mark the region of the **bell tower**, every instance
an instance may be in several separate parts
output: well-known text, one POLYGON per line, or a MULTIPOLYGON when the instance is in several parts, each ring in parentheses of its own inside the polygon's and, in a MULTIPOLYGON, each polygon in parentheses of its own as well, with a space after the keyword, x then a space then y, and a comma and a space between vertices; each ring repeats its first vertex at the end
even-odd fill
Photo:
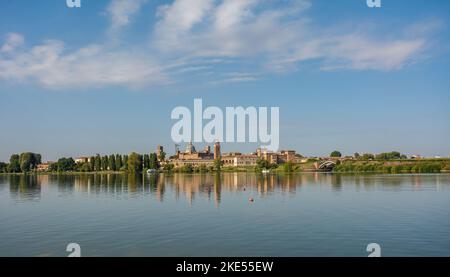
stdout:
POLYGON ((221 149, 220 142, 218 141, 216 141, 214 145, 214 159, 219 159, 221 156, 221 149))

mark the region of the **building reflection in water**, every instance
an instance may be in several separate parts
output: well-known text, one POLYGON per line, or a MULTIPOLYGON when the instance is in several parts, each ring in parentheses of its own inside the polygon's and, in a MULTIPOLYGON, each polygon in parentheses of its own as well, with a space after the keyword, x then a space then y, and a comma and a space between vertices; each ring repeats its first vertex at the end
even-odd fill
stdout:
POLYGON ((422 183, 436 185, 431 189, 437 189, 440 185, 449 183, 450 175, 446 174, 440 175, 347 175, 324 173, 291 174, 281 175, 272 174, 266 175, 251 173, 224 173, 220 174, 171 174, 149 175, 103 174, 57 175, 36 175, 0 176, 0 186, 9 185, 10 197, 16 201, 39 201, 47 186, 51 189, 56 189, 60 196, 69 195, 76 193, 80 193, 87 196, 106 195, 121 198, 125 197, 130 198, 152 195, 157 200, 163 202, 166 197, 175 197, 176 201, 182 197, 193 203, 197 197, 204 197, 215 202, 216 206, 220 206, 223 192, 251 192, 253 197, 269 197, 274 194, 294 195, 304 187, 313 186, 325 186, 337 192, 342 190, 343 186, 351 186, 358 190, 368 190, 375 189, 380 186, 392 190, 400 190, 402 185, 411 186, 415 189, 422 189, 422 183))

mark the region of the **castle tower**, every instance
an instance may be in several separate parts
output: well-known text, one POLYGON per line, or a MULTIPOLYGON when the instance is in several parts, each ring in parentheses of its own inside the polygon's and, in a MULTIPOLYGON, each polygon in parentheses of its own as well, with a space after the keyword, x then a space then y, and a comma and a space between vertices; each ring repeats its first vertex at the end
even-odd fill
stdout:
POLYGON ((215 142, 214 147, 214 159, 219 159, 221 156, 221 149, 220 142, 216 141, 218 142, 215 142))
POLYGON ((159 159, 161 155, 162 152, 164 152, 163 147, 164 146, 158 145, 157 148, 156 155, 157 153, 157 158, 159 159))

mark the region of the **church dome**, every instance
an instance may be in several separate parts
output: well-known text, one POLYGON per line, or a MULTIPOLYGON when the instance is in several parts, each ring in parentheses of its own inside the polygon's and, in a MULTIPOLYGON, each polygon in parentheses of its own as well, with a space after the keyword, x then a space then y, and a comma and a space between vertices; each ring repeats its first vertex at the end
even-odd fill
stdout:
POLYGON ((192 143, 191 141, 189 144, 188 142, 185 153, 188 154, 196 153, 196 150, 193 144, 192 143))

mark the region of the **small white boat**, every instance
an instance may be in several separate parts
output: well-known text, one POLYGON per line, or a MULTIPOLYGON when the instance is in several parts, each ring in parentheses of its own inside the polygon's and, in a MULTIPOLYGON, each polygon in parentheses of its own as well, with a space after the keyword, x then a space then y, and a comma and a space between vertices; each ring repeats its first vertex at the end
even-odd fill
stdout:
POLYGON ((159 172, 155 169, 148 169, 147 172, 147 174, 156 174, 159 172))
POLYGON ((262 172, 264 174, 269 174, 270 172, 270 170, 268 169, 263 169, 262 172))

